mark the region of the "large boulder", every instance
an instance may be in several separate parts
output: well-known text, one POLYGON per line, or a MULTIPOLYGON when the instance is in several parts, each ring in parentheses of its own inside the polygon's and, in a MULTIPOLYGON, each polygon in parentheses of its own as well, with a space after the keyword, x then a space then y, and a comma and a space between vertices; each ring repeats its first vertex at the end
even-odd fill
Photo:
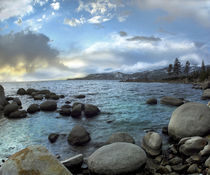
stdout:
POLYGON ((145 152, 138 146, 134 144, 122 142, 119 142, 111 144, 102 147, 95 151, 88 159, 88 166, 89 170, 93 173, 104 175, 117 175, 130 173, 134 172, 139 169, 142 165, 146 163, 147 158, 145 152))
POLYGON ((12 103, 14 104, 9 104, 4 107, 4 115, 7 116, 8 116, 13 112, 17 111, 19 107, 16 103, 12 103))
POLYGON ((204 90, 204 91, 201 98, 204 100, 209 99, 210 99, 210 89, 208 89, 204 90))
POLYGON ((81 116, 82 111, 83 107, 83 104, 77 103, 75 104, 74 104, 72 108, 71 115, 73 117, 77 117, 81 116))
POLYGON ((70 116, 71 114, 71 109, 69 108, 60 108, 62 109, 58 112, 63 116, 70 116))
POLYGON ((3 106, 7 105, 8 103, 6 100, 4 89, 0 84, 0 105, 3 106))
POLYGON ((17 94, 20 95, 25 95, 26 94, 26 90, 24 88, 20 88, 19 90, 18 88, 17 94))
POLYGON ((177 98, 172 97, 166 96, 162 98, 160 102, 163 104, 175 106, 179 106, 185 103, 182 101, 184 100, 177 98))
POLYGON ((22 104, 22 103, 19 98, 14 98, 13 101, 14 102, 19 106, 23 105, 22 104))
POLYGON ((46 101, 40 104, 40 109, 43 111, 55 111, 57 109, 57 105, 56 101, 52 101, 48 100, 49 101, 46 101))
POLYGON ((9 114, 8 118, 13 119, 18 119, 27 117, 27 112, 24 110, 20 110, 22 111, 16 111, 9 114))
POLYGON ((3 165, 1 171, 2 175, 72 175, 55 157, 51 155, 45 147, 41 146, 30 146, 20 151, 9 157, 9 158, 3 165))
POLYGON ((86 117, 93 117, 99 114, 100 112, 100 111, 97 106, 89 104, 85 104, 85 107, 84 112, 86 117))
POLYGON ((179 152, 187 156, 191 156, 198 153, 202 150, 203 150, 203 149, 208 142, 207 141, 207 140, 199 136, 193 136, 195 137, 190 137, 181 139, 178 145, 180 146, 179 148, 179 152))
POLYGON ((131 143, 135 144, 135 141, 132 136, 131 136, 127 133, 122 132, 118 132, 113 134, 108 138, 107 143, 108 144, 109 144, 117 142, 124 142, 131 143))
POLYGON ((37 92, 38 91, 32 88, 28 88, 26 91, 27 96, 28 95, 32 95, 33 92, 37 92))
POLYGON ((198 103, 190 102, 189 102, 177 108, 172 114, 168 127, 168 131, 169 135, 173 137, 175 139, 180 139, 185 137, 198 136, 203 136, 209 133, 210 131, 210 124, 209 126, 210 120, 210 108, 206 106, 208 105, 198 103))
POLYGON ((31 114, 38 112, 39 110, 40 112, 40 108, 38 104, 32 104, 28 107, 27 112, 31 114))
POLYGON ((162 140, 161 136, 157 133, 153 132, 148 132, 143 138, 142 143, 141 145, 144 150, 150 155, 152 156, 156 156, 160 154, 162 145, 162 140))
POLYGON ((206 82, 201 85, 203 90, 210 89, 210 82, 206 82))
POLYGON ((68 143, 72 145, 79 146, 83 145, 90 141, 91 139, 89 135, 89 134, 84 127, 77 125, 72 129, 72 130, 69 135, 68 138, 68 143))

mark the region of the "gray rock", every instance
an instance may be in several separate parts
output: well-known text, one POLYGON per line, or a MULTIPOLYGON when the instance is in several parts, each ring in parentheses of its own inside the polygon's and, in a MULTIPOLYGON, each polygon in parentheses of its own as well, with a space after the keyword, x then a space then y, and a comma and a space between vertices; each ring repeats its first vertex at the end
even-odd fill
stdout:
POLYGON ((72 130, 69 135, 68 138, 68 143, 72 145, 79 146, 83 145, 90 141, 91 139, 89 135, 89 134, 84 127, 77 125, 72 129, 72 130))
POLYGON ((150 155, 152 156, 156 156, 160 154, 162 145, 162 140, 161 136, 157 133, 153 132, 148 132, 143 138, 142 143, 141 145, 144 150, 150 155))
POLYGON ((85 95, 80 94, 80 95, 75 96, 75 98, 80 98, 78 99, 85 98, 85 95))
POLYGON ((28 88, 26 91, 27 96, 28 95, 32 95, 33 92, 37 92, 38 91, 32 88, 28 88))
POLYGON ((21 106, 22 104, 19 98, 15 98, 14 97, 13 102, 17 103, 18 106, 21 106))
POLYGON ((28 107, 27 112, 31 114, 38 112, 39 110, 40 112, 40 108, 38 104, 32 104, 28 107))
POLYGON ((44 95, 52 93, 48 90, 45 89, 43 90, 38 91, 38 94, 43 94, 44 95))
POLYGON ((179 106, 185 103, 182 101, 184 100, 177 98, 172 97, 166 96, 162 98, 160 102, 163 104, 175 106, 179 106))
POLYGON ((184 164, 185 165, 181 164, 176 165, 172 166, 171 165, 172 170, 173 170, 179 173, 183 173, 184 171, 188 169, 188 165, 184 164))
POLYGON ((209 144, 205 146, 203 150, 200 151, 200 155, 203 156, 210 155, 210 145, 209 144))
POLYGON ((47 101, 46 101, 42 103, 41 102, 40 109, 43 111, 55 111, 57 108, 57 103, 55 101, 51 101, 49 100, 47 101))
POLYGON ((85 104, 85 105, 84 109, 85 107, 84 112, 86 117, 93 117, 99 114, 100 112, 100 111, 97 106, 89 104, 85 104))
POLYGON ((43 95, 41 94, 37 94, 33 96, 34 100, 43 100, 43 95))
POLYGON ((168 128, 169 135, 173 137, 175 139, 180 139, 185 137, 196 136, 203 136, 209 133, 210 131, 210 124, 209 126, 210 120, 210 108, 206 106, 208 105, 197 103, 189 102, 179 107, 173 112, 169 123, 168 128))
POLYGON ((7 105, 9 103, 6 101, 5 94, 3 86, 0 85, 0 105, 3 106, 7 105))
POLYGON ((17 111, 19 107, 18 106, 17 104, 9 104, 5 106, 4 109, 4 114, 5 116, 9 116, 10 114, 11 113, 17 111))
POLYGON ((52 143, 56 142, 57 138, 58 140, 59 134, 55 133, 51 133, 48 137, 48 140, 52 143))
POLYGON ((173 158, 169 160, 169 164, 171 165, 175 165, 179 164, 183 162, 182 158, 176 156, 176 157, 173 158))
POLYGON ((41 146, 30 146, 20 151, 9 157, 9 158, 3 165, 1 171, 2 171, 2 175, 72 175, 55 157, 51 155, 45 147, 41 146))
POLYGON ((201 97, 203 100, 210 99, 210 89, 205 89, 207 90, 204 90, 202 97, 201 97))
POLYGON ((62 109, 58 112, 63 116, 70 116, 71 114, 71 112, 70 108, 60 108, 62 109))
POLYGON ((66 160, 60 162, 63 164, 63 165, 69 169, 71 169, 80 168, 83 163, 84 159, 83 155, 82 154, 78 154, 80 155, 77 155, 66 160))
POLYGON ((12 119, 16 119, 23 118, 27 117, 27 112, 24 110, 20 111, 16 111, 9 114, 8 118, 12 119))
POLYGON ((205 162, 205 166, 209 168, 210 168, 210 156, 205 162))
POLYGON ((54 100, 58 100, 59 99, 59 95, 53 94, 54 95, 50 95, 50 99, 54 100))
POLYGON ((18 88, 17 94, 20 95, 25 95, 26 93, 25 89, 24 88, 20 88, 19 90, 18 88))
POLYGON ((201 85, 203 90, 210 89, 210 82, 206 82, 201 85))
POLYGON ((146 103, 152 105, 158 104, 157 103, 157 99, 155 98, 151 98, 147 100, 146 103))
POLYGON ((147 158, 145 152, 138 146, 134 144, 122 142, 119 142, 111 144, 102 147, 95 151, 88 159, 88 166, 89 170, 93 173, 107 175, 117 175, 129 173, 133 172, 139 169, 142 165, 146 163, 147 158))
POLYGON ((81 104, 74 104, 72 108, 71 116, 73 117, 77 117, 81 116, 83 105, 81 104))
POLYGON ((192 174, 196 173, 200 173, 201 171, 201 169, 199 169, 197 164, 192 164, 192 166, 191 164, 187 170, 187 173, 192 174))
POLYGON ((207 143, 207 140, 203 138, 198 136, 194 136, 194 137, 185 138, 181 139, 179 143, 180 147, 179 148, 179 152, 187 156, 190 156, 198 153, 204 148, 207 143))
POLYGON ((112 134, 108 139, 106 143, 109 144, 117 142, 124 142, 131 143, 135 144, 135 141, 132 136, 131 136, 127 133, 122 132, 119 132, 112 134))

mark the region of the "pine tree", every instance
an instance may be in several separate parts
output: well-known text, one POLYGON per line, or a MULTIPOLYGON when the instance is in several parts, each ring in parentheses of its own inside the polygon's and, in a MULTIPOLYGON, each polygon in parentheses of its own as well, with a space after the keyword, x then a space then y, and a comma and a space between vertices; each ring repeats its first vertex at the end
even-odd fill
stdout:
POLYGON ((173 73, 178 76, 181 72, 181 64, 179 60, 178 59, 177 57, 174 62, 173 73))
POLYGON ((204 72, 206 71, 204 60, 202 60, 202 62, 201 71, 204 72))
POLYGON ((173 66, 174 65, 170 64, 169 65, 167 69, 168 75, 171 75, 172 74, 173 66))
POLYGON ((190 69, 190 62, 188 61, 186 61, 184 72, 186 75, 187 73, 187 77, 188 76, 190 69))

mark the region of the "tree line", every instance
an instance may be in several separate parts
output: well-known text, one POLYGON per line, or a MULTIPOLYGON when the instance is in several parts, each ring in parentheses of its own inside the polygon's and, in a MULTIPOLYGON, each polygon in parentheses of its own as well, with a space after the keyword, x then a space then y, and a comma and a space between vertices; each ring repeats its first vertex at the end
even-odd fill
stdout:
POLYGON ((184 69, 182 69, 182 66, 178 58, 176 58, 174 62, 174 64, 169 64, 167 71, 169 76, 173 76, 173 78, 179 78, 183 79, 184 78, 188 78, 188 80, 193 81, 196 79, 200 80, 198 81, 203 81, 209 77, 210 75, 210 67, 206 67, 204 61, 205 60, 202 60, 201 69, 199 70, 194 70, 194 71, 190 73, 190 69, 191 69, 189 60, 188 62, 187 60, 184 67, 184 69), (182 76, 179 75, 183 74, 182 75, 182 76))

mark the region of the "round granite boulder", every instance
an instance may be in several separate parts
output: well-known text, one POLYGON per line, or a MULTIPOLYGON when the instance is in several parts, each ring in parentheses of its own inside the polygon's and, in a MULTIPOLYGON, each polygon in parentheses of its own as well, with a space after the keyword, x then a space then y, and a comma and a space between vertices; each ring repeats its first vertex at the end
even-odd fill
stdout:
POLYGON ((168 132, 170 136, 171 136, 175 139, 180 139, 185 137, 198 136, 203 136, 209 133, 210 133, 210 124, 209 126, 210 120, 210 109, 207 105, 198 103, 190 102, 189 102, 177 108, 172 114, 168 127, 168 132))
POLYGON ((50 100, 46 101, 40 104, 40 109, 43 111, 55 111, 57 109, 57 105, 56 101, 53 101, 50 100))
POLYGON ((27 112, 31 114, 38 112, 39 110, 40 112, 40 108, 38 104, 32 104, 28 107, 27 112))
POLYGON ((9 104, 4 107, 4 115, 7 116, 8 116, 13 112, 17 111, 19 107, 16 103, 12 103, 14 104, 9 104))

